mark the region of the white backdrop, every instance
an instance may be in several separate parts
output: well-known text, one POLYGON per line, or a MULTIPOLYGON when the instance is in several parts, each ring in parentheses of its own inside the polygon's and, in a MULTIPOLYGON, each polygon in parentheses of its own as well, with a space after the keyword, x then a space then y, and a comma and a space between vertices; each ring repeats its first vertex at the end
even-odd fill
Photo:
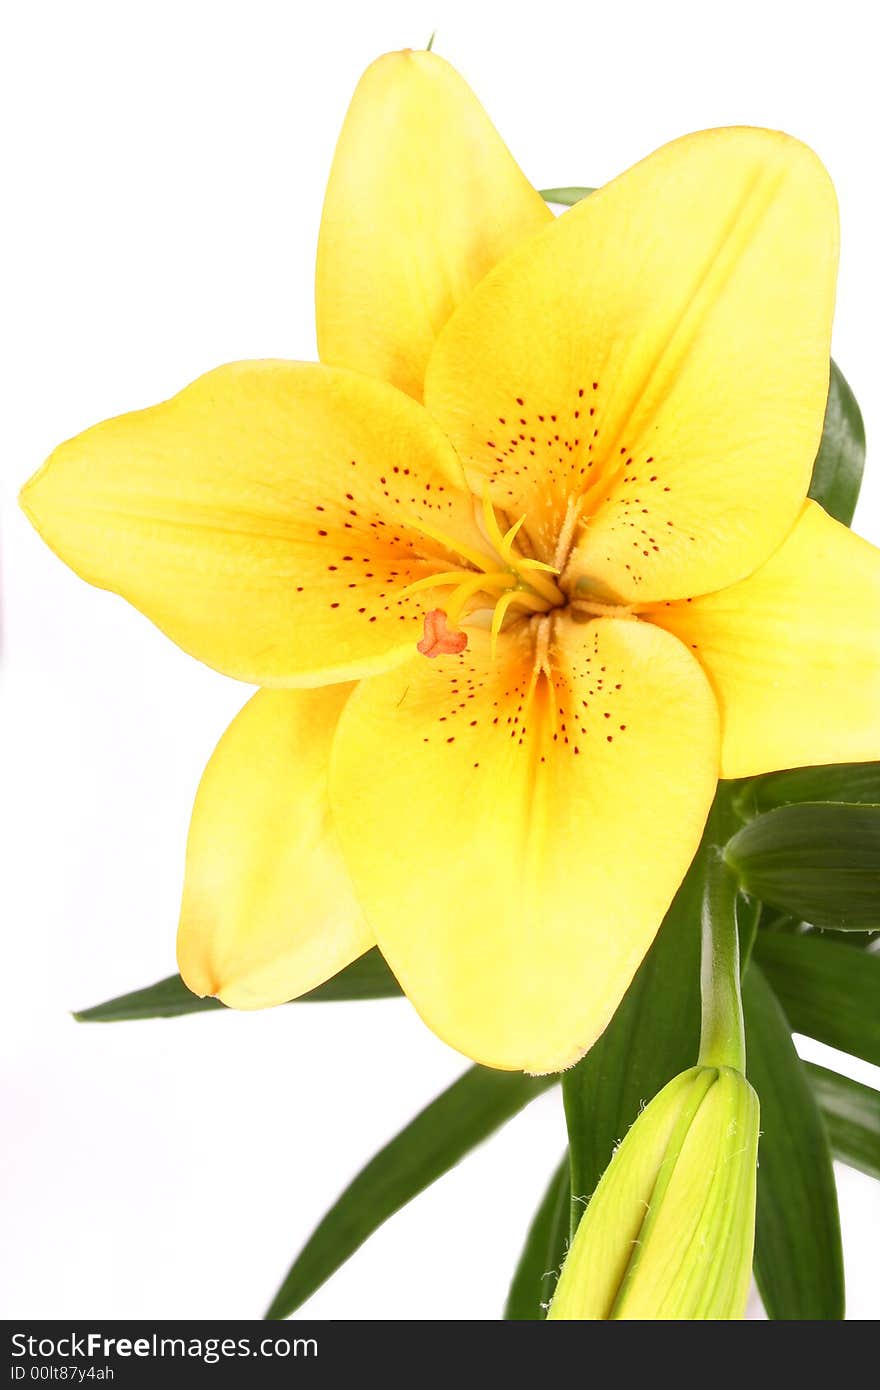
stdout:
MULTIPOLYGON (((49 554, 14 508, 15 490, 56 443, 101 418, 162 399, 215 363, 252 356, 314 357, 311 275, 324 182, 346 104, 362 68, 381 51, 428 41, 467 76, 527 173, 538 186, 602 182, 662 142, 690 130, 729 122, 780 126, 815 146, 836 179, 843 215, 843 253, 834 351, 864 408, 870 440, 878 438, 877 79, 865 1, 745 0, 723 9, 683 0, 610 6, 378 0, 371 4, 150 0, 150 4, 12 0, 2 41, 4 298, 3 393, 4 608, 2 793, 4 1212, 2 1315, 38 1317, 258 1317, 313 1223, 370 1154, 465 1066, 398 1001, 91 1027, 74 1024, 67 1012, 170 973, 188 815, 197 781, 215 741, 248 692, 188 659, 117 598, 88 589, 49 554)), ((548 1095, 390 1224, 304 1310, 317 1318, 495 1318, 530 1214, 565 1141, 559 1098, 548 1095)), ((880 1314, 875 1244, 880 1226, 880 1186, 846 1170, 840 1174, 851 1318, 880 1314)), ((880 543, 880 467, 869 473, 856 525, 880 543)), ((853 1074, 878 1084, 878 1070, 837 1058, 853 1074)))

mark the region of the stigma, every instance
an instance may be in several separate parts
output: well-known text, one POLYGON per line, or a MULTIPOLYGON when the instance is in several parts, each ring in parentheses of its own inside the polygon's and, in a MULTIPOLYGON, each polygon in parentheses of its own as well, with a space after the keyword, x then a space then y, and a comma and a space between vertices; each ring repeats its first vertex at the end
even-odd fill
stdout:
POLYGON ((509 615, 511 620, 533 617, 563 605, 566 599, 557 584, 558 572, 556 568, 522 552, 515 542, 525 522, 525 516, 503 531, 490 500, 487 486, 484 490, 480 518, 487 551, 462 547, 455 539, 421 523, 416 527, 460 559, 458 569, 423 576, 406 587, 405 593, 448 587, 452 590, 444 608, 433 608, 424 615, 424 635, 417 645, 417 651, 428 657, 460 653, 467 647, 467 636, 459 630, 460 624, 475 610, 491 609, 490 631, 493 655, 501 629, 509 615))
POLYGON ((446 612, 438 607, 426 613, 424 620, 424 634, 416 646, 419 653, 429 658, 433 658, 443 655, 458 655, 466 649, 468 642, 467 634, 462 631, 452 631, 448 628, 446 612))

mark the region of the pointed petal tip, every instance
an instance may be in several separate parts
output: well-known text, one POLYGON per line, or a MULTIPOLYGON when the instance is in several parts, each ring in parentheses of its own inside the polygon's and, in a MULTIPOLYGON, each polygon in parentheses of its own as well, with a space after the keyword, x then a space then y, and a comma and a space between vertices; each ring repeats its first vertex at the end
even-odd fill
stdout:
POLYGON ((53 456, 49 457, 26 481, 19 490, 17 499, 19 506, 31 524, 38 532, 40 528, 35 504, 41 481, 45 476, 53 456))
POLYGON ((178 938, 178 951, 177 958, 178 970, 182 980, 187 989, 198 998, 214 998, 222 1002, 223 986, 205 962, 196 963, 190 959, 184 958, 180 948, 180 938, 178 938))
POLYGON ((431 51, 406 49, 382 55, 366 69, 357 86, 338 141, 324 203, 316 269, 317 332, 321 360, 387 379, 414 398, 421 400, 426 362, 438 331, 475 284, 517 244, 554 217, 522 173, 469 86, 447 61, 431 51))

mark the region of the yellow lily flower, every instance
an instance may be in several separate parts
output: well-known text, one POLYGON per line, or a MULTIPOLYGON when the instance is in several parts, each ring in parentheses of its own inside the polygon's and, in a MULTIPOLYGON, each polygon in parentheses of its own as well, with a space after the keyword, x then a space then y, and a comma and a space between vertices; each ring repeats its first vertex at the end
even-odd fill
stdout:
POLYGON ((709 131, 671 143, 556 220, 549 216, 459 76, 433 53, 382 57, 358 86, 334 159, 321 230, 316 291, 321 364, 247 362, 210 372, 167 403, 102 424, 59 448, 23 492, 23 505, 47 543, 85 579, 124 595, 188 652, 233 677, 263 686, 221 741, 198 792, 189 844, 178 953, 187 985, 242 1008, 269 1006, 312 988, 376 941, 420 1014, 451 1045, 489 1065, 543 1072, 573 1064, 607 1025, 695 852, 717 780, 794 764, 880 757, 879 554, 805 499, 827 394, 838 227, 834 191, 817 157, 790 137, 750 128, 709 131))

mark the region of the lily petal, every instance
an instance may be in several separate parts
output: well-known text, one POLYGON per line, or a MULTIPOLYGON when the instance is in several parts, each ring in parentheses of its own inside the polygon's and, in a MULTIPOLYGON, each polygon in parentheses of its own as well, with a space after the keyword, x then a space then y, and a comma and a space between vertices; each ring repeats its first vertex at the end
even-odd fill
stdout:
POLYGON ((453 439, 475 489, 489 479, 493 502, 514 517, 526 513, 528 530, 544 558, 551 561, 570 498, 579 499, 583 521, 563 582, 630 603, 709 592, 749 574, 783 541, 806 495, 828 391, 830 334, 838 242, 836 202, 830 180, 813 152, 785 135, 753 129, 723 129, 692 135, 666 146, 578 205, 495 269, 471 294, 439 337, 428 367, 424 401, 453 439))
POLYGON ((880 759, 880 551, 827 515, 818 504, 807 501, 793 530, 777 552, 748 579, 717 593, 688 602, 662 605, 647 616, 685 641, 702 664, 716 692, 722 713, 722 777, 733 778, 804 765, 880 759))
POLYGON ((535 652, 525 623, 502 636, 493 662, 488 635, 474 632, 467 652, 453 658, 423 659, 360 684, 341 718, 331 761, 331 798, 340 839, 359 899, 386 958, 424 1020, 448 1043, 487 1066, 543 1073, 569 1066, 588 1049, 607 1024, 649 945, 696 849, 718 777, 718 720, 716 703, 701 669, 682 645, 660 629, 634 621, 602 619, 586 625, 563 616, 556 620, 554 686, 541 676, 530 700, 535 652))
POLYGON ((178 940, 179 969, 188 987, 200 995, 211 995, 236 1008, 258 1008, 285 1002, 324 982, 375 943, 359 909, 331 822, 327 789, 329 753, 339 715, 353 687, 341 685, 313 691, 258 691, 232 723, 209 762, 198 790, 188 841, 185 884, 178 940))
POLYGON ((552 213, 523 175, 469 87, 447 63, 434 53, 406 51, 385 55, 368 68, 356 90, 337 147, 327 190, 319 241, 316 282, 317 322, 320 356, 324 362, 354 368, 388 380, 420 400, 426 364, 435 336, 468 291, 522 239, 552 220, 552 213))
POLYGON ((22 492, 22 506, 44 539, 82 578, 126 597, 185 650, 228 675, 260 685, 314 685, 355 678, 407 658, 418 639, 429 594, 400 594, 407 583, 449 566, 449 554, 418 531, 419 521, 480 544, 472 501, 453 450, 422 408, 384 383, 338 369, 288 362, 237 363, 211 372, 162 405, 105 422, 60 447, 22 492))

